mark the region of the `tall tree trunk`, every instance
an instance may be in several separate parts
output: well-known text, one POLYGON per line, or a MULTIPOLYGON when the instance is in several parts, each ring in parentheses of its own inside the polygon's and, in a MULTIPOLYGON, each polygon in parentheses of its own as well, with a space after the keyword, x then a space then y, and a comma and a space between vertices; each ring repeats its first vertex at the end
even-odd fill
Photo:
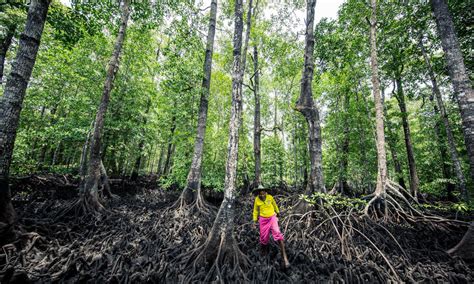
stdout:
POLYGON ((227 261, 231 261, 235 257, 237 246, 233 232, 235 212, 236 184, 237 176, 238 149, 239 139, 239 129, 241 124, 242 106, 242 88, 243 74, 241 69, 242 65, 241 57, 243 22, 243 13, 242 0, 235 0, 235 21, 233 43, 232 95, 231 115, 229 125, 229 133, 224 190, 224 199, 220 207, 204 247, 206 258, 211 261, 219 251, 224 257, 227 255, 227 261))
POLYGON ((401 165, 399 160, 398 157, 396 149, 396 142, 397 138, 395 137, 395 133, 392 132, 393 126, 388 118, 387 111, 387 110, 384 106, 384 114, 387 118, 386 122, 387 138, 388 147, 389 147, 393 162, 397 181, 400 186, 406 189, 406 185, 403 177, 403 173, 401 165))
MULTIPOLYGON (((461 163, 457 152, 453 134, 446 110, 443 102, 441 93, 438 86, 436 78, 429 59, 427 55, 421 38, 420 39, 420 46, 430 78, 432 85, 432 91, 436 99, 441 118, 444 124, 448 142, 450 156, 453 163, 460 190, 464 200, 468 201, 468 194, 466 186, 466 179, 462 170, 461 163)), ((449 197, 449 190, 448 195, 449 197)))
POLYGON ((135 160, 134 166, 132 170, 132 173, 130 178, 132 181, 136 181, 138 178, 141 163, 143 154, 143 150, 145 142, 144 138, 142 138, 139 143, 138 146, 138 155, 136 159, 135 160))
MULTIPOLYGON (((447 180, 446 185, 446 195, 448 200, 455 201, 453 194, 456 185, 450 182, 451 178, 451 169, 449 164, 449 157, 447 157, 447 151, 446 146, 444 142, 444 138, 441 133, 442 133, 441 121, 437 118, 434 127, 435 135, 437 140, 439 153, 440 153, 440 158, 442 165, 442 169, 443 179, 447 180)), ((431 94, 430 100, 433 105, 435 115, 441 117, 438 106, 433 102, 435 97, 431 94)), ((462 190, 461 193, 462 195, 462 190)))
POLYGON ((292 133, 292 142, 293 150, 294 170, 294 185, 293 183, 294 188, 296 188, 298 184, 299 179, 298 170, 298 157, 297 140, 297 136, 296 138, 297 133, 297 129, 298 125, 296 119, 292 116, 293 117, 294 125, 292 133))
POLYGON ((4 83, 3 82, 4 66, 7 52, 12 42, 13 37, 15 33, 16 27, 14 28, 8 29, 6 36, 2 42, 1 41, 0 50, 0 84, 4 83))
POLYGON ((102 186, 102 195, 107 197, 110 198, 114 198, 115 196, 116 195, 112 194, 108 176, 104 165, 102 159, 100 161, 100 182, 102 186))
POLYGON ((436 21, 438 31, 440 36, 443 49, 445 53, 446 61, 449 73, 457 99, 461 115, 464 137, 469 159, 471 179, 474 179, 474 93, 472 87, 471 82, 467 73, 457 37, 454 29, 454 25, 447 5, 444 0, 431 0, 431 5, 436 21))
POLYGON ((375 195, 382 198, 386 191, 387 173, 386 153, 385 146, 384 121, 383 104, 381 100, 378 70, 376 40, 376 27, 377 23, 376 16, 376 0, 371 0, 371 4, 372 10, 370 22, 370 37, 371 59, 372 83, 376 114, 376 138, 377 154, 378 168, 377 183, 375 191, 375 195))
POLYGON ((79 170, 80 177, 79 188, 80 193, 84 190, 85 182, 87 175, 87 162, 89 154, 91 136, 94 123, 93 121, 91 124, 90 130, 89 130, 82 148, 80 159, 79 170))
MULTIPOLYGON (((338 184, 339 190, 337 191, 343 194, 351 194, 349 185, 347 181, 348 169, 349 152, 350 142, 350 130, 349 125, 346 121, 343 130, 343 140, 340 149, 341 160, 340 161, 340 168, 338 180, 338 184)), ((344 110, 347 114, 349 112, 350 96, 347 92, 344 96, 344 110)))
POLYGON ((253 187, 257 188, 262 184, 261 177, 261 134, 262 130, 261 123, 261 111, 260 98, 259 87, 258 52, 258 48, 256 42, 253 48, 253 50, 254 75, 253 76, 253 89, 255 106, 254 107, 254 146, 253 144, 254 152, 254 158, 255 162, 254 167, 254 178, 253 187))
POLYGON ((142 162, 143 150, 145 143, 145 129, 147 122, 147 116, 149 112, 151 105, 151 100, 152 99, 148 98, 147 103, 145 114, 143 120, 143 124, 142 137, 138 145, 138 155, 135 161, 134 167, 132 171, 131 179, 132 181, 136 181, 138 177, 139 172, 141 163, 142 162))
POLYGON ((211 79, 212 65, 212 59, 216 26, 217 6, 217 0, 211 0, 211 6, 209 23, 203 70, 203 76, 200 103, 198 117, 197 132, 195 140, 194 151, 191 166, 187 178, 187 184, 182 195, 187 203, 190 203, 198 199, 202 198, 201 187, 202 165, 202 161, 206 128, 211 79))
POLYGON ((119 67, 119 60, 124 40, 130 12, 129 5, 129 0, 122 0, 121 5, 122 17, 112 56, 108 65, 104 88, 100 104, 96 115, 91 143, 90 153, 88 167, 88 172, 84 189, 81 195, 81 200, 86 209, 87 210, 96 211, 102 209, 99 199, 98 192, 100 180, 100 169, 101 157, 100 153, 101 147, 101 138, 104 124, 104 120, 110 99, 110 94, 113 87, 113 82, 119 67))
POLYGON ((159 179, 163 173, 162 168, 165 150, 164 147, 164 145, 161 145, 160 150, 160 155, 158 160, 156 172, 157 172, 157 179, 159 179))
POLYGON ((312 84, 314 68, 314 62, 313 58, 314 48, 314 20, 316 0, 307 0, 306 26, 304 60, 304 67, 301 82, 301 89, 300 96, 296 104, 296 110, 300 112, 305 118, 308 124, 308 129, 310 161, 310 175, 306 190, 306 194, 310 194, 316 191, 321 192, 326 192, 323 176, 322 167, 322 150, 321 131, 319 113, 312 96, 312 84))
MULTIPOLYGON (((249 40, 250 36, 251 24, 252 11, 253 5, 253 0, 248 0, 248 8, 246 20, 246 27, 245 38, 242 53, 241 64, 240 69, 241 73, 242 81, 245 73, 246 66, 246 62, 248 47, 249 40)), ((241 81, 241 87, 242 85, 243 81, 242 83, 241 81)), ((242 107, 242 104, 239 105, 242 107)))
MULTIPOLYGON (((167 154, 164 166, 163 173, 164 176, 167 176, 170 170, 171 166, 171 159, 173 152, 174 143, 173 142, 174 139, 173 139, 176 127, 176 116, 177 115, 173 114, 172 119, 172 123, 170 131, 170 137, 168 143, 167 150, 167 154)), ((176 107, 176 103, 175 102, 174 107, 176 107)))
MULTIPOLYGON (((20 36, 19 48, 4 90, 4 94, 0 99, 0 222, 9 225, 15 222, 16 216, 11 200, 11 195, 9 185, 9 173, 17 130, 23 101, 35 62, 50 2, 49 0, 35 0, 30 3, 24 32, 20 36)), ((0 225, 0 234, 3 234, 3 229, 0 225)))
POLYGON ((54 166, 55 166, 57 162, 59 154, 61 150, 61 148, 62 140, 60 140, 55 148, 55 149, 52 153, 51 164, 49 165, 54 166))
POLYGON ((411 134, 409 125, 408 120, 408 114, 406 108, 405 98, 403 90, 402 82, 400 76, 397 76, 396 81, 397 90, 396 97, 401 112, 402 118, 402 122, 404 134, 404 138, 409 168, 410 178, 410 190, 413 197, 417 200, 419 184, 419 179, 417 174, 416 165, 412 143, 411 138, 411 134))

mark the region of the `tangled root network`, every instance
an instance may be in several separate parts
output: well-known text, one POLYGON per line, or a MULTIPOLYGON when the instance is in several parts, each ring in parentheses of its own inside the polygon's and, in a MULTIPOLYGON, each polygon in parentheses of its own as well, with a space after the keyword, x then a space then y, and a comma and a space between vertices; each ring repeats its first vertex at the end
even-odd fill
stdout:
POLYGON ((215 210, 206 211, 210 218, 203 218, 197 214, 174 214, 181 207, 170 209, 177 197, 161 191, 147 191, 135 196, 109 201, 105 206, 110 209, 106 214, 73 218, 54 219, 66 206, 64 200, 49 199, 24 202, 17 206, 24 232, 16 242, 4 245, 0 253, 0 283, 55 282, 134 283, 180 283, 190 282, 252 283, 367 282, 419 282, 424 281, 470 283, 474 281, 473 264, 449 256, 445 251, 455 245, 461 238, 467 227, 459 223, 435 221, 430 217, 423 221, 417 220, 400 222, 364 217, 361 213, 351 209, 341 210, 314 208, 302 214, 284 214, 295 201, 283 196, 276 197, 283 213, 279 219, 281 229, 285 236, 286 246, 291 268, 283 271, 278 246, 271 242, 269 255, 262 256, 258 245, 258 232, 251 228, 252 198, 243 198, 237 202, 234 232, 234 242, 222 246, 214 261, 196 261, 206 248, 205 242, 215 216, 215 210))

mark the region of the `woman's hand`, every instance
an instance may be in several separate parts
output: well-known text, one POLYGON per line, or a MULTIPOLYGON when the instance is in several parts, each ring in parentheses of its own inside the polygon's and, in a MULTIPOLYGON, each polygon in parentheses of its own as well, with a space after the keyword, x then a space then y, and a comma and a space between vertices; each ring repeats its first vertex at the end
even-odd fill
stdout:
POLYGON ((254 222, 252 224, 252 229, 256 230, 257 228, 257 224, 258 223, 254 222))

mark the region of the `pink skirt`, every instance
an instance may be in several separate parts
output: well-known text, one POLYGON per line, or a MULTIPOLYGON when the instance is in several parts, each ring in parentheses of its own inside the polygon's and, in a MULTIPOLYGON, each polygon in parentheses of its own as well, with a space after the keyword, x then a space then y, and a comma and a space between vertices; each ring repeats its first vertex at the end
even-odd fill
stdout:
POLYGON ((280 231, 280 229, 278 223, 278 218, 274 215, 270 217, 259 217, 260 237, 260 243, 263 245, 267 245, 269 241, 270 236, 270 232, 271 232, 275 241, 283 240, 284 239, 283 235, 280 231))

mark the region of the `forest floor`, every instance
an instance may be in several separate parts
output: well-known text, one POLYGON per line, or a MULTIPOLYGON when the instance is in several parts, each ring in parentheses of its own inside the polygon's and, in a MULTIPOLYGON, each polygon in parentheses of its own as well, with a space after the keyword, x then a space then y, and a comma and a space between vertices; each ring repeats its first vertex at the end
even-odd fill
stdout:
MULTIPOLYGON (((107 202, 108 212, 98 217, 72 218, 55 218, 75 200, 77 184, 68 176, 32 176, 14 180, 13 185, 14 202, 23 232, 18 241, 3 246, 0 252, 0 283, 54 282, 119 283, 173 283, 195 281, 199 282, 205 279, 204 266, 193 273, 190 264, 182 261, 182 257, 203 243, 212 224, 210 220, 205 220, 194 215, 185 217, 174 214, 174 210, 166 210, 178 197, 179 193, 157 189, 153 180, 147 179, 137 183, 123 182, 112 180, 112 192, 121 195, 119 199, 107 202)), ((271 245, 270 253, 265 257, 260 254, 257 231, 251 229, 252 195, 237 199, 235 234, 240 250, 249 257, 252 265, 244 271, 243 277, 236 278, 231 268, 222 267, 223 279, 212 276, 211 281, 263 283, 374 282, 431 282, 474 283, 474 264, 449 256, 445 251, 459 242, 467 228, 446 223, 433 224, 425 222, 409 223, 403 222, 397 223, 360 217, 361 213, 354 210, 336 210, 316 209, 304 215, 291 215, 286 209, 297 200, 295 194, 273 192, 283 214, 280 220, 280 227, 285 236, 287 249, 291 267, 285 271, 280 267, 281 258, 276 244, 271 245)))

